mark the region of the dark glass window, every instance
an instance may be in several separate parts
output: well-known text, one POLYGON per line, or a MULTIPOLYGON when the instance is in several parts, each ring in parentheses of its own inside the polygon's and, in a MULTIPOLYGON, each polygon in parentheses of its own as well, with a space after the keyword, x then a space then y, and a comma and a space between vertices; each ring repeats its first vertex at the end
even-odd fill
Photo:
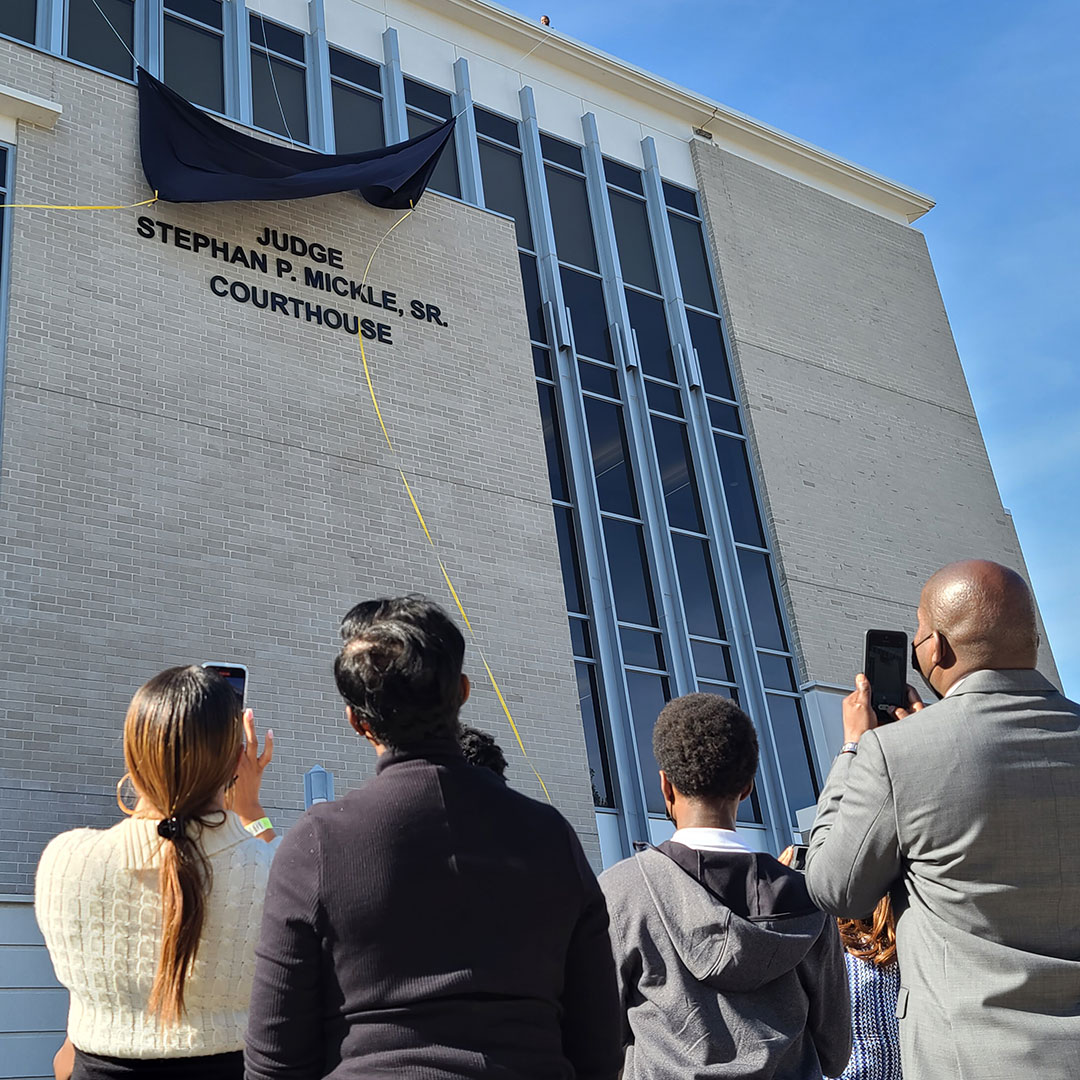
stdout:
POLYGON ((547 379, 553 378, 551 366, 550 354, 548 350, 533 345, 532 352, 534 367, 534 373, 538 378, 547 379))
POLYGON ((608 191, 622 275, 626 282, 654 292, 660 292, 659 283, 645 203, 630 196, 614 191, 608 191))
MULTIPOLYGON (((737 822, 761 824, 762 818, 757 788, 756 785, 749 798, 742 801, 739 805, 737 813, 737 822)), ((733 692, 721 696, 729 696, 738 704, 737 693, 733 692)))
POLYGON ((725 639, 724 621, 719 606, 717 589, 707 540, 677 533, 671 535, 688 630, 692 634, 710 638, 725 639))
POLYGON ((583 390, 613 398, 619 398, 619 392, 616 372, 614 368, 594 363, 582 359, 579 363, 580 382, 583 390))
POLYGON ((573 517, 573 512, 570 508, 557 505, 553 507, 566 601, 568 612, 586 614, 585 601, 580 569, 573 517))
POLYGON ((737 407, 711 399, 707 399, 710 421, 713 427, 732 432, 741 433, 742 429, 737 407))
POLYGON ((648 380, 645 385, 650 409, 678 416, 683 416, 680 391, 673 387, 648 380))
POLYGON ((379 65, 330 46, 329 53, 331 76, 372 91, 377 94, 381 94, 381 77, 379 65))
POLYGON ((213 27, 219 30, 223 29, 223 23, 222 0, 166 0, 165 9, 180 14, 213 27))
POLYGON ((305 58, 303 34, 276 23, 252 12, 249 16, 249 36, 252 44, 277 53, 302 63, 305 58))
POLYGON ((405 77, 404 81, 405 97, 407 106, 427 112, 443 119, 448 119, 453 115, 452 100, 450 94, 405 77))
POLYGON ((616 614, 619 620, 643 626, 657 626, 657 619, 651 584, 646 564, 642 526, 617 519, 607 518, 603 521, 605 540, 615 601, 616 614))
POLYGON ((704 388, 707 393, 733 400, 735 396, 724 346, 721 324, 719 320, 696 312, 686 311, 693 346, 697 353, 704 388))
POLYGON ((758 658, 764 686, 771 689, 795 691, 797 689, 791 660, 785 657, 759 652, 758 658))
POLYGON ((648 813, 664 814, 665 808, 659 782, 658 769, 652 748, 652 737, 657 717, 670 698, 669 681, 666 677, 628 670, 626 677, 640 768, 648 813))
POLYGON ((691 456, 687 428, 683 423, 654 416, 652 420, 652 426, 661 482, 670 526, 700 533, 705 529, 691 456))
POLYGON ((541 133, 540 140, 543 159, 566 166, 579 172, 583 172, 582 155, 581 148, 557 138, 541 133))
POLYGON ((545 325, 536 258, 530 255, 519 254, 519 258, 529 330, 531 339, 546 344, 548 340, 545 325))
POLYGON ((517 244, 521 247, 532 249, 534 245, 529 216, 521 155, 479 139, 478 147, 485 201, 488 208, 512 217, 516 225, 517 244))
POLYGON ((340 154, 354 153, 383 146, 385 142, 381 99, 334 79, 331 83, 331 88, 336 152, 340 154))
MULTIPOLYGON (((432 189, 443 194, 459 198, 461 193, 455 144, 452 137, 445 143, 429 184, 432 189)), ((408 131, 410 138, 432 131, 444 122, 407 109, 408 131)))
POLYGON ((673 209, 679 210, 698 217, 698 211, 696 197, 694 192, 663 181, 662 188, 666 204, 673 209))
POLYGON ((256 126, 300 142, 308 142, 306 77, 304 69, 257 49, 252 49, 252 75, 253 119, 256 126))
POLYGON ((700 224, 675 214, 668 214, 684 300, 690 305, 712 311, 716 310, 703 235, 700 224))
POLYGON ((792 821, 794 825, 796 811, 814 805, 818 799, 819 791, 812 764, 812 752, 803 720, 800 706, 796 698, 767 694, 768 708, 792 821))
POLYGON ((594 805, 606 808, 615 808, 614 790, 611 783, 605 735, 597 685, 595 666, 576 662, 575 666, 580 707, 585 737, 594 805))
POLYGON ((735 541, 757 546, 765 546, 765 541, 750 474, 745 441, 718 434, 714 437, 727 505, 735 541))
POLYGON ((538 384, 539 404, 546 449, 552 499, 571 502, 561 442, 555 389, 547 384, 538 384))
MULTIPOLYGON (((224 84, 224 40, 221 34, 166 13, 164 19, 164 80, 173 89, 188 101, 218 112, 225 112, 224 84)), ((221 25, 220 3, 217 6, 216 27, 221 25)))
POLYGON ((97 0, 100 12, 92 0, 69 0, 67 43, 66 55, 70 58, 107 72, 130 79, 134 77, 133 62, 128 50, 134 50, 134 0, 97 0))
POLYGON ((734 676, 728 647, 717 644, 693 640, 691 645, 696 675, 700 679, 714 679, 723 682, 734 682, 734 676))
POLYGON ((545 170, 557 253, 560 260, 596 272, 598 268, 591 218, 589 210, 585 180, 556 168, 546 167, 545 170))
POLYGON ((0 7, 0 33, 33 44, 36 39, 36 28, 37 0, 6 0, 0 7))
POLYGON ((599 503, 601 510, 630 517, 638 516, 637 504, 621 405, 586 397, 584 403, 594 472, 599 503))
POLYGON ((787 648, 782 628, 779 606, 768 557, 765 553, 739 548, 737 552, 744 589, 749 609, 754 640, 758 647, 783 651, 787 648))
POLYGON ((578 354, 611 363, 614 360, 601 280, 564 267, 560 270, 564 300, 570 311, 573 328, 574 343, 578 354))
POLYGON ((474 107, 474 113, 477 130, 480 135, 492 138, 516 147, 520 146, 518 127, 516 122, 498 115, 479 107, 474 107))
POLYGON ((663 647, 660 635, 646 631, 626 628, 620 628, 620 636, 624 664, 630 666, 664 670, 665 667, 663 647))
POLYGON ((641 171, 622 164, 611 159, 604 158, 604 167, 606 179, 610 183, 640 195, 644 195, 641 171))
POLYGON ((630 324, 636 340, 643 373, 672 382, 677 381, 663 301, 628 288, 625 293, 630 324))
POLYGON ((592 657, 593 653, 588 621, 584 619, 570 618, 569 623, 573 655, 577 657, 592 657))

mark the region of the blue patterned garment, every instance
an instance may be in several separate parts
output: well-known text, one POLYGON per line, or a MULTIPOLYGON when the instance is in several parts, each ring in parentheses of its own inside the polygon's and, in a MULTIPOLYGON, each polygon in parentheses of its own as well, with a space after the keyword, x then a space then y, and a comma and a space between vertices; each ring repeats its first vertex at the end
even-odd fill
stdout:
POLYGON ((896 1011, 900 982, 899 966, 894 962, 886 968, 881 968, 844 952, 852 1004, 853 1048, 849 1063, 837 1080, 902 1080, 900 1057, 899 1026, 896 1011))

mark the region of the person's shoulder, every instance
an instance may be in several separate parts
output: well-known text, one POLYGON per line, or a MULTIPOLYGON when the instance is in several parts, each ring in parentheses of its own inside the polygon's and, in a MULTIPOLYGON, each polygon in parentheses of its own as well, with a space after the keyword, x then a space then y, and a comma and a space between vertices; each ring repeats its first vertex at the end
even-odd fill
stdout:
POLYGON ((97 851, 108 850, 118 846, 120 841, 120 831, 125 823, 121 822, 109 828, 99 828, 81 827, 66 831, 52 838, 43 850, 39 863, 39 873, 60 863, 75 859, 80 866, 85 864, 87 858, 97 851))
POLYGON ((802 915, 820 912, 809 893, 804 874, 785 865, 769 853, 759 852, 754 855, 754 872, 758 882, 759 895, 768 894, 771 898, 774 911, 790 915, 802 915))

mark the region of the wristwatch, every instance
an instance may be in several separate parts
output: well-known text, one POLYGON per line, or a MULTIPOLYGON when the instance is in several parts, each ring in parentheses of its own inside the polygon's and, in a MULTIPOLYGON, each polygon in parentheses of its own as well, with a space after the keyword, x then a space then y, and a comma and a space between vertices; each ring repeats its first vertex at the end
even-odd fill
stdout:
POLYGON ((849 753, 853 755, 858 753, 858 741, 849 741, 844 744, 840 752, 842 754, 849 753))
POLYGON ((273 826, 269 818, 265 816, 244 826, 245 829, 251 836, 256 837, 267 831, 272 830, 273 826))

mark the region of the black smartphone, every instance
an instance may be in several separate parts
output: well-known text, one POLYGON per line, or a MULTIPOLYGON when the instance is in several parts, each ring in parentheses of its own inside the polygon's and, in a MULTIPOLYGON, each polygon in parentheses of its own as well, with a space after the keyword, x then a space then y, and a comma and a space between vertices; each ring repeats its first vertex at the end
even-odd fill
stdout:
POLYGON ((907 706, 907 690, 908 645, 906 634, 898 631, 868 630, 865 636, 865 648, 863 672, 871 684, 871 705, 877 715, 878 723, 888 723, 895 719, 887 710, 888 706, 907 706))
POLYGON ((806 858, 808 851, 808 845, 794 845, 793 850, 792 861, 789 868, 805 873, 806 868, 806 858))
POLYGON ((202 663, 203 667, 213 671, 226 680, 239 697, 243 708, 246 700, 246 686, 248 674, 246 666, 238 664, 210 661, 202 663))

